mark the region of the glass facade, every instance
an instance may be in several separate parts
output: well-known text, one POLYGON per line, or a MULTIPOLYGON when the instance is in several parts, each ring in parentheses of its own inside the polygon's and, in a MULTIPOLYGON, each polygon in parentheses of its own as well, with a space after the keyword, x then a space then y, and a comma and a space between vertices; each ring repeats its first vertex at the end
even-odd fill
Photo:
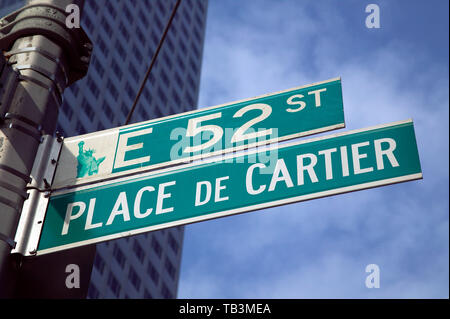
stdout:
MULTIPOLYGON (((176 1, 172 0, 86 0, 81 23, 95 46, 88 74, 66 90, 60 112, 57 129, 66 137, 102 130, 123 125, 176 1)), ((112 241, 97 245, 97 254, 93 266, 88 298, 176 298, 182 250, 184 227, 176 227, 168 229, 112 241)), ((208 0, 182 0, 171 27, 133 115, 132 123, 143 121, 195 109, 197 105, 208 0)), ((0 0, 0 13, 4 15, 24 5, 25 1, 0 0)))

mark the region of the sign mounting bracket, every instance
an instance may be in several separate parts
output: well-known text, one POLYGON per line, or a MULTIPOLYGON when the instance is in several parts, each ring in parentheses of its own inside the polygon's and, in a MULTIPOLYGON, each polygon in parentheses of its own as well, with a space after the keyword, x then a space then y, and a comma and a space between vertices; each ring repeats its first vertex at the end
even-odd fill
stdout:
POLYGON ((15 238, 16 246, 11 252, 25 256, 32 256, 36 254, 37 249, 42 227, 48 204, 51 190, 50 188, 56 169, 63 142, 62 138, 49 135, 44 135, 38 150, 31 174, 31 181, 27 187, 27 191, 28 197, 24 203, 15 238))

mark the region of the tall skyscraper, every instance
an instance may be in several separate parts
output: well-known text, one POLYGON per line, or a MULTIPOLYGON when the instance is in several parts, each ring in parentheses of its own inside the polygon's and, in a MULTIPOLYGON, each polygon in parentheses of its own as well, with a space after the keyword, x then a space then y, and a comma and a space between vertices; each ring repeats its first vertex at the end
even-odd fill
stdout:
MULTIPOLYGON (((123 125, 176 1, 171 0, 86 0, 81 23, 94 45, 94 49, 88 75, 66 90, 58 121, 58 130, 66 137, 92 132, 123 125)), ((177 293, 184 230, 183 226, 98 244, 87 298, 175 298, 177 293)), ((194 109, 197 105, 208 0, 182 0, 154 67, 132 118, 132 122, 138 122, 194 109)), ((0 14, 5 14, 24 5, 24 0, 0 0, 0 14)))

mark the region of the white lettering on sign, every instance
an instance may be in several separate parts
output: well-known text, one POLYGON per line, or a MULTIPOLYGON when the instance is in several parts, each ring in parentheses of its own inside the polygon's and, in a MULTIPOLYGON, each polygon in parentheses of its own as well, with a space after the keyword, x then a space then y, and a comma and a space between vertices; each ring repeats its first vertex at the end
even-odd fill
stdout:
POLYGON ((210 201, 212 189, 211 188, 211 183, 208 181, 201 181, 197 183, 196 188, 196 193, 195 206, 200 206, 205 204, 210 201), (201 199, 202 193, 202 189, 204 185, 206 188, 206 192, 204 196, 205 199, 203 200, 201 199))
POLYGON ((306 107, 306 103, 304 101, 298 100, 305 97, 301 94, 297 94, 288 98, 286 102, 289 105, 299 105, 299 107, 295 109, 289 108, 288 107, 287 112, 294 113, 292 112, 297 112, 302 110, 306 107), (297 100, 294 100, 295 99, 297 100))
POLYGON ((318 180, 314 170, 315 165, 317 164, 317 157, 313 154, 303 154, 297 156, 297 185, 303 185, 304 183, 304 172, 307 171, 310 179, 314 183, 318 182, 318 180), (305 157, 309 159, 309 164, 305 165, 304 161, 305 157))
MULTIPOLYGON (((139 189, 134 198, 133 203, 133 213, 134 218, 139 219, 147 217, 153 212, 153 208, 155 208, 155 214, 163 214, 173 212, 174 207, 164 207, 164 200, 170 198, 172 194, 168 191, 168 187, 176 185, 175 181, 159 184, 158 188, 155 207, 141 207, 142 198, 145 193, 151 193, 155 191, 155 187, 151 186, 146 186, 139 189)), ((80 218, 88 209, 84 230, 87 230, 95 228, 104 227, 102 222, 92 223, 95 216, 96 198, 91 198, 88 205, 84 202, 81 201, 68 204, 62 229, 61 235, 67 235, 69 228, 70 222, 80 218)), ((105 226, 108 226, 119 221, 124 222, 129 222, 131 219, 129 208, 129 200, 131 200, 125 191, 118 194, 107 220, 105 226)), ((225 188, 220 182, 217 183, 219 191, 225 188)), ((219 200, 227 200, 219 195, 219 200)))
MULTIPOLYGON (((319 182, 316 172, 319 157, 312 153, 298 154, 296 167, 297 181, 297 186, 301 186, 305 184, 305 178, 307 175, 309 179, 313 184, 319 182)), ((398 167, 399 164, 394 154, 396 147, 396 143, 394 139, 388 138, 374 140, 373 147, 375 151, 375 157, 377 165, 377 170, 385 170, 384 159, 386 157, 392 167, 398 167), (388 144, 387 148, 383 149, 383 144, 388 144)), ((339 152, 334 148, 318 151, 318 155, 323 155, 323 162, 326 180, 333 180, 335 177, 332 164, 333 156, 340 154, 340 158, 342 167, 342 177, 350 176, 347 151, 347 146, 341 146, 339 152)), ((286 167, 284 159, 278 159, 275 169, 273 170, 268 189, 269 192, 274 191, 278 186, 279 182, 283 182, 287 188, 293 187, 292 174, 286 167)), ((371 146, 369 142, 351 144, 351 149, 354 175, 366 173, 373 171, 374 167, 361 168, 361 159, 367 158, 368 154, 362 152, 362 148, 371 146)), ((262 193, 267 189, 267 184, 254 185, 254 176, 256 168, 262 169, 266 166, 261 163, 257 163, 248 167, 245 180, 247 193, 251 195, 257 195, 262 193)), ((262 174, 257 175, 262 177, 262 174)))
MULTIPOLYGON (((291 106, 295 105, 299 105, 299 107, 294 109, 292 108, 287 108, 286 111, 290 113, 293 113, 298 112, 302 110, 307 106, 306 102, 305 102, 300 99, 304 98, 304 95, 300 94, 296 94, 291 96, 287 99, 286 103, 291 106)), ((321 95, 319 95, 323 92, 326 92, 327 88, 324 88, 315 90, 308 92, 308 95, 314 95, 315 101, 315 107, 320 107, 321 105, 321 95)))
POLYGON ((315 97, 315 105, 316 107, 320 107, 321 105, 320 93, 326 91, 326 88, 321 88, 323 89, 319 89, 312 91, 308 92, 308 95, 314 95, 315 97))
POLYGON ((68 233, 70 221, 79 218, 84 212, 86 208, 86 204, 83 202, 76 202, 68 204, 63 225, 61 235, 65 235, 68 233), (75 207, 78 207, 78 212, 74 215, 72 214, 75 207))
POLYGON ((254 189, 252 180, 253 172, 255 168, 259 168, 262 169, 266 167, 263 163, 257 163, 252 165, 247 169, 246 180, 246 189, 248 193, 252 195, 256 195, 261 193, 266 189, 266 185, 260 185, 258 189, 254 189))
POLYGON ((164 183, 159 185, 158 192, 156 210, 156 214, 162 214, 171 212, 175 209, 173 207, 163 208, 163 200, 171 197, 171 193, 165 193, 165 189, 166 187, 175 185, 176 184, 175 180, 170 182, 164 183))
POLYGON ((137 193, 134 204, 134 216, 137 218, 144 218, 151 214, 151 213, 153 210, 152 208, 148 208, 145 212, 146 213, 141 213, 141 209, 140 207, 141 201, 144 191, 151 192, 155 191, 155 188, 151 186, 147 186, 142 188, 137 192, 137 193))
POLYGON ((374 171, 372 167, 363 168, 363 170, 361 167, 360 160, 368 157, 366 153, 359 153, 359 148, 370 145, 369 144, 369 142, 363 142, 361 143, 354 144, 351 146, 352 152, 353 166, 354 170, 354 174, 360 174, 369 172, 374 171))
POLYGON ((152 133, 153 128, 149 128, 141 130, 127 133, 120 134, 118 141, 118 144, 116 152, 116 156, 114 164, 114 169, 122 168, 128 166, 139 164, 146 163, 150 161, 150 155, 145 156, 128 160, 125 161, 126 153, 130 151, 142 149, 143 147, 143 143, 139 143, 128 145, 129 139, 133 137, 145 135, 152 133))
POLYGON ((129 210, 128 205, 127 197, 126 196, 126 192, 121 192, 118 197, 115 203, 111 213, 107 221, 106 225, 111 225, 114 221, 116 217, 117 216, 122 215, 123 217, 123 221, 126 222, 130 220, 129 210))
MULTIPOLYGON (((195 206, 200 206, 204 205, 209 202, 212 196, 212 183, 208 181, 201 181, 196 183, 195 206), (204 194, 203 189, 205 189, 205 193, 204 194)), ((216 179, 215 182, 214 198, 214 202, 219 202, 229 200, 229 196, 221 196, 221 192, 226 189, 226 186, 222 184, 222 182, 229 179, 229 176, 225 176, 216 179)))
POLYGON ((92 222, 94 210, 96 198, 92 198, 89 203, 89 207, 87 216, 86 220, 85 229, 91 229, 99 227, 103 226, 101 222, 94 224, 92 224, 92 222))
POLYGON ((384 139, 379 139, 374 141, 376 158, 377 165, 377 169, 380 170, 384 169, 383 155, 384 156, 386 156, 393 167, 397 167, 399 166, 398 162, 393 154, 393 150, 394 151, 396 147, 396 141, 390 138, 386 138, 384 139), (383 143, 388 143, 389 147, 385 150, 381 150, 381 144, 383 143))
POLYGON ((333 153, 337 151, 336 147, 331 149, 329 149, 321 151, 318 152, 319 155, 324 155, 325 161, 326 175, 326 179, 329 180, 333 178, 332 167, 331 153, 333 153))
POLYGON ((279 159, 276 164, 268 190, 269 192, 274 190, 278 182, 283 181, 284 181, 287 187, 292 187, 294 186, 285 163, 283 159, 279 159))

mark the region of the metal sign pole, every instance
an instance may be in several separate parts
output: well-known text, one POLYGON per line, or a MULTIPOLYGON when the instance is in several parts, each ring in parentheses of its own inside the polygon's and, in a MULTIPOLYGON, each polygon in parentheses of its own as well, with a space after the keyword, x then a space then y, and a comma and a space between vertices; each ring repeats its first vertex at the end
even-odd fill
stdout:
POLYGON ((29 0, 27 5, 0 20, 0 47, 4 52, 2 76, 14 83, 2 83, 2 87, 9 91, 1 91, 2 104, 0 116, 1 121, 0 132, 0 285, 0 297, 9 298, 14 297, 19 266, 10 251, 15 247, 14 239, 24 203, 28 196, 25 190, 28 184, 33 181, 30 175, 39 146, 43 141, 43 135, 53 135, 56 125, 59 107, 62 102, 62 96, 65 88, 86 74, 92 49, 92 44, 82 29, 68 29, 65 24, 67 16, 66 7, 70 4, 82 5, 83 1, 55 0, 29 0))

